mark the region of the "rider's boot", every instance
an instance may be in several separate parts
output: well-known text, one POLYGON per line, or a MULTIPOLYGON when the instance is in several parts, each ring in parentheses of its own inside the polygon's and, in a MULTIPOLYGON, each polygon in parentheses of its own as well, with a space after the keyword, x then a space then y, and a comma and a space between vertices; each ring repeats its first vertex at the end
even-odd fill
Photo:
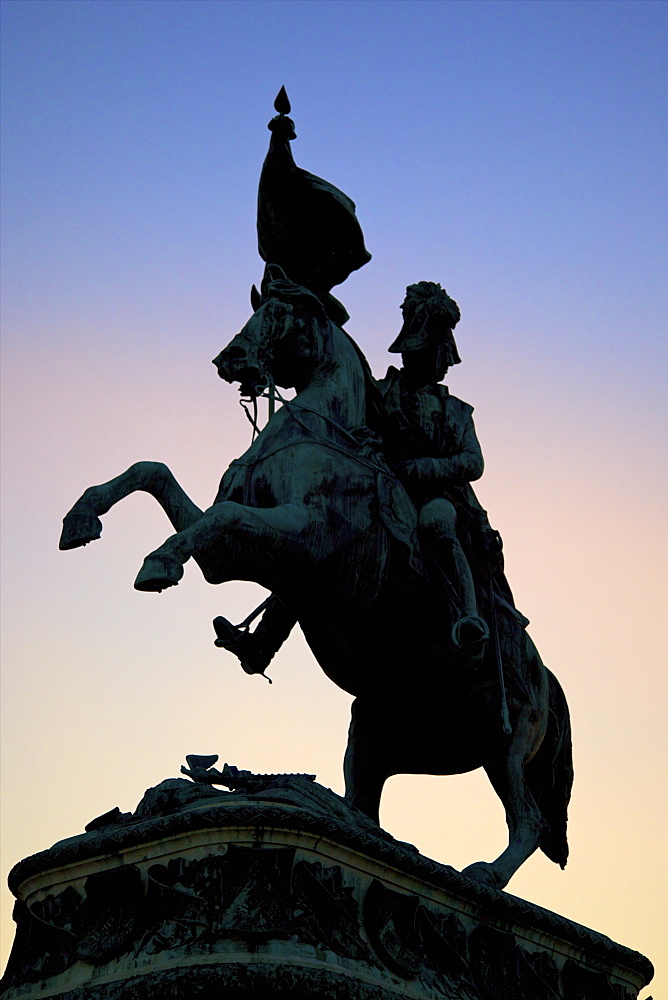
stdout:
POLYGON ((455 601, 462 613, 451 629, 451 641, 456 651, 474 666, 481 662, 489 635, 488 626, 478 612, 475 589, 470 566, 457 535, 455 507, 447 500, 443 498, 429 501, 420 509, 419 524, 422 543, 439 570, 439 575, 446 583, 444 597, 446 606, 452 604, 450 598, 454 590, 455 601))
POLYGON ((471 611, 455 622, 451 631, 452 640, 456 649, 471 662, 476 665, 482 661, 489 636, 489 629, 486 622, 479 615, 474 607, 471 611))
POLYGON ((474 584, 469 564, 458 540, 450 540, 449 555, 455 570, 454 575, 458 585, 458 595, 463 614, 453 625, 451 631, 451 638, 456 651, 460 654, 473 666, 479 665, 482 661, 489 636, 489 627, 478 611, 474 584))
POLYGON ((464 613, 452 626, 451 637, 456 650, 475 666, 482 661, 489 636, 488 625, 478 612, 475 589, 469 564, 458 541, 454 541, 452 551, 453 562, 456 568, 459 587, 459 595, 464 613))

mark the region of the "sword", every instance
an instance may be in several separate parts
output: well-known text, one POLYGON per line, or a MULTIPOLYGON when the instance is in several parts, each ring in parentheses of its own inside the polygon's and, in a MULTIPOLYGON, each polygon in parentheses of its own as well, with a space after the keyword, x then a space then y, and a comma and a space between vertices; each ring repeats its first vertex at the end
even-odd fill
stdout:
POLYGON ((489 595, 490 607, 490 613, 494 642, 494 646, 501 700, 501 718, 503 731, 505 735, 511 735, 513 731, 510 722, 506 693, 503 665, 502 661, 498 626, 497 615, 494 600, 492 579, 490 575, 489 595))

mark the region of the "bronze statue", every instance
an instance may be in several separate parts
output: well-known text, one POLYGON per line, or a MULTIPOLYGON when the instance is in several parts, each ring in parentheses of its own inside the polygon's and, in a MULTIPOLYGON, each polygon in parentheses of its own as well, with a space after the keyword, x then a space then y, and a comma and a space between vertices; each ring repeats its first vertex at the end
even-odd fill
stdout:
MULTIPOLYGON (((398 462, 398 476, 381 450, 382 392, 391 426, 393 381, 375 384, 360 349, 332 317, 328 280, 311 289, 285 271, 285 259, 268 262, 253 317, 214 361, 220 376, 255 397, 270 389, 283 404, 243 455, 230 464, 212 506, 201 512, 161 463, 140 462, 108 483, 87 489, 64 520, 61 548, 75 548, 100 536, 100 515, 134 490, 144 490, 157 497, 176 532, 146 558, 134 584, 139 591, 158 592, 180 582, 185 561, 193 557, 210 584, 239 579, 256 581, 274 595, 273 610, 288 628, 297 619, 319 665, 336 684, 355 696, 344 768, 347 800, 377 822, 383 782, 395 773, 457 773, 483 766, 505 806, 509 829, 509 845, 494 862, 470 865, 468 876, 500 889, 537 847, 562 866, 567 860, 566 813, 572 778, 568 708, 559 684, 543 664, 510 599, 506 614, 501 603, 503 579, 498 553, 481 557, 468 519, 476 508, 467 492, 472 470, 431 480, 427 463, 461 454, 401 453, 398 444, 389 459, 398 462), (443 545, 435 555, 430 552, 433 525, 443 545), (280 387, 295 387, 294 400, 281 399, 280 387), (428 516, 434 499, 439 518, 428 516), (471 534, 469 551, 459 538, 471 534), (483 619, 493 626, 489 640, 483 619)), ((430 380, 441 372, 441 366, 418 367, 427 381, 421 388, 399 373, 399 410, 406 415, 400 387, 446 399, 430 380)), ((457 401, 467 441, 471 438, 470 408, 457 401)), ((414 365, 410 343, 404 343, 404 373, 414 365)), ((406 307, 407 334, 414 334, 411 310, 406 307)), ((343 252, 334 241, 334 259, 343 252)))

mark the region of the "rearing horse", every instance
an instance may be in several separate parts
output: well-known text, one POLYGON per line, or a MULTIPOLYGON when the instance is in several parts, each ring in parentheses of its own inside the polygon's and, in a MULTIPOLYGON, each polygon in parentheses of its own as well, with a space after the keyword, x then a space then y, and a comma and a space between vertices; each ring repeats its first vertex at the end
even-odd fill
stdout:
POLYGON ((394 773, 460 773, 483 766, 504 804, 510 835, 508 846, 494 862, 472 864, 464 873, 500 889, 538 847, 563 867, 567 859, 566 812, 572 779, 568 709, 558 682, 543 665, 531 639, 515 620, 497 614, 499 645, 505 671, 511 735, 504 734, 499 721, 500 685, 492 652, 475 671, 452 648, 442 589, 432 586, 423 571, 416 540, 416 513, 406 493, 381 456, 370 422, 372 382, 364 358, 348 335, 328 319, 318 299, 306 289, 279 278, 264 288, 265 300, 243 329, 214 361, 221 376, 255 396, 270 382, 297 389, 296 396, 281 407, 244 455, 230 464, 213 505, 201 512, 161 463, 141 462, 104 485, 88 488, 64 520, 61 548, 81 546, 101 535, 100 515, 132 491, 147 490, 163 507, 177 532, 145 559, 134 585, 138 590, 157 591, 179 583, 186 560, 194 558, 209 583, 243 579, 257 582, 278 596, 298 621, 320 666, 337 685, 355 696, 345 761, 346 799, 376 820, 384 781, 394 773))

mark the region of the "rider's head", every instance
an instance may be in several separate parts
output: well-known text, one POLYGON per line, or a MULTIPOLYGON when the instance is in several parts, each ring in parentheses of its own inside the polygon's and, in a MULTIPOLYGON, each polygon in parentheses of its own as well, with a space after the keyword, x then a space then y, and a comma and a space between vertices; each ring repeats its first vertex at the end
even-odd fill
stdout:
POLYGON ((416 387, 434 384, 443 380, 450 366, 449 353, 445 345, 430 345, 410 351, 402 352, 403 371, 409 378, 410 383, 416 387))
POLYGON ((453 335, 454 328, 460 318, 460 310, 456 303, 438 283, 422 281, 407 287, 405 299, 401 307, 403 315, 403 324, 399 335, 389 349, 390 352, 401 353, 405 369, 430 372, 430 380, 441 381, 450 366, 461 362, 453 335))

